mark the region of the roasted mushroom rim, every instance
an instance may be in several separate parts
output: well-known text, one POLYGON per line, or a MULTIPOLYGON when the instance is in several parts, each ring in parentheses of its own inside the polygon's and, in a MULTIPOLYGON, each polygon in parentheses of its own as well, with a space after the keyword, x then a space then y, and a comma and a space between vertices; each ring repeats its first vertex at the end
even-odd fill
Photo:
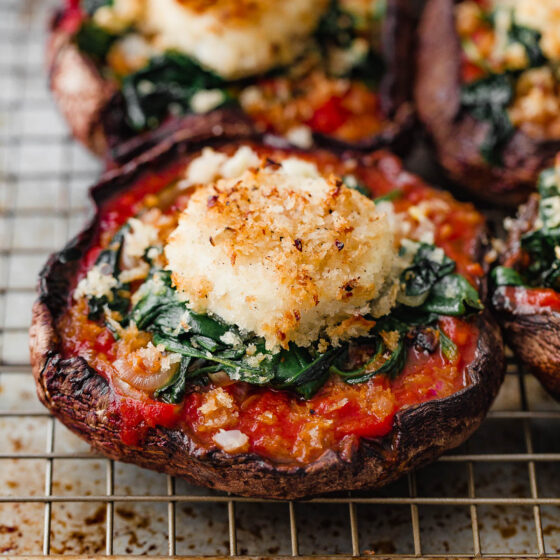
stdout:
POLYGON ((65 33, 84 56, 92 62, 106 82, 113 84, 124 114, 123 125, 131 134, 154 128, 170 118, 187 113, 206 113, 219 107, 240 108, 251 117, 261 130, 283 134, 295 145, 310 146, 314 135, 357 144, 386 135, 393 136, 394 121, 410 123, 410 78, 407 66, 412 38, 413 10, 400 0, 353 1, 345 0, 291 0, 287 2, 233 2, 226 0, 206 6, 202 3, 173 0, 70 0, 55 20, 55 32, 65 33), (399 45, 395 45, 396 21, 399 17, 399 45))
POLYGON ((478 354, 482 307, 476 287, 484 274, 476 259, 485 225, 482 217, 471 205, 456 202, 449 194, 433 190, 403 170, 395 157, 379 151, 360 162, 353 158, 340 159, 326 152, 295 152, 248 142, 216 146, 179 159, 154 173, 147 168, 118 194, 95 193, 101 204, 84 254, 73 244, 50 261, 42 283, 49 282, 53 266, 74 267, 68 297, 53 314, 61 358, 80 357, 110 384, 111 398, 107 413, 117 419, 123 445, 138 446, 154 426, 184 431, 198 452, 220 450, 230 456, 249 453, 278 465, 309 465, 330 452, 350 460, 362 439, 389 435, 399 411, 431 400, 453 398, 474 382, 470 368, 478 354), (263 236, 251 226, 250 214, 273 211, 286 220, 283 233, 297 231, 294 214, 326 222, 319 235, 305 229, 298 237, 279 236, 272 249, 267 244, 273 228, 263 236), (199 265, 194 261, 183 263, 188 236, 198 236, 206 254, 226 248, 228 258, 199 265), (229 292, 247 296, 233 312, 229 301, 214 297, 214 308, 239 319, 235 325, 204 308, 225 280, 229 292), (217 264, 230 271, 244 263, 257 268, 254 281, 237 284, 235 278, 204 275, 217 264), (359 264, 376 280, 355 276, 356 259, 365 252, 385 262, 359 264), (271 297, 278 297, 271 310, 276 321, 260 322, 259 307, 269 305, 271 297), (319 281, 318 269, 344 281, 336 289, 319 281), (207 237, 208 218, 213 228, 226 216, 228 224, 207 237), (272 205, 259 206, 259 196, 279 197, 272 205), (354 230, 362 220, 374 220, 359 234, 354 230), (288 185, 287 190, 269 189, 271 181, 288 185), (314 313, 322 314, 322 324, 313 326, 314 313), (249 192, 258 192, 257 201, 243 198, 249 192), (238 325, 256 324, 257 334, 238 325), (294 288, 297 279, 310 299, 294 288), (203 221, 190 224, 189 211, 203 221), (319 196, 320 204, 308 204, 309 197, 319 196), (267 284, 263 291, 259 274, 264 274, 267 284))
POLYGON ((486 136, 480 147, 481 154, 488 163, 501 166, 503 152, 517 129, 535 141, 543 142, 560 139, 560 75, 557 70, 560 57, 560 43, 557 30, 560 20, 557 3, 553 0, 517 0, 513 2, 501 0, 460 0, 455 7, 456 30, 461 43, 461 106, 474 118, 488 124, 486 136))

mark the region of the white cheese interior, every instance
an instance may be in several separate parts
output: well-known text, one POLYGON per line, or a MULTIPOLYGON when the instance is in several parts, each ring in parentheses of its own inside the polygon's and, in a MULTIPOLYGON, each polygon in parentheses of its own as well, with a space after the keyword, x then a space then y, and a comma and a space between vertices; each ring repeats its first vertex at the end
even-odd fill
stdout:
POLYGON ((195 177, 211 180, 196 188, 165 248, 165 252, 175 285, 195 311, 215 315, 245 331, 251 331, 265 338, 269 348, 286 347, 291 340, 301 346, 311 345, 323 333, 335 343, 346 336, 355 336, 364 320, 359 317, 368 312, 375 314, 381 299, 384 314, 395 304, 396 290, 387 290, 396 256, 393 232, 386 214, 378 210, 370 199, 345 186, 336 177, 326 178, 320 175, 315 165, 297 158, 289 158, 280 165, 255 165, 259 159, 248 147, 243 147, 231 158, 208 149, 190 164, 195 173, 187 171, 187 184, 195 184, 195 177))
POLYGON ((144 0, 144 13, 141 24, 145 32, 153 35, 155 46, 164 49, 176 49, 194 58, 205 67, 228 79, 243 77, 266 71, 276 66, 288 64, 303 52, 322 14, 327 6, 327 0, 218 0, 211 2, 204 0, 144 0))

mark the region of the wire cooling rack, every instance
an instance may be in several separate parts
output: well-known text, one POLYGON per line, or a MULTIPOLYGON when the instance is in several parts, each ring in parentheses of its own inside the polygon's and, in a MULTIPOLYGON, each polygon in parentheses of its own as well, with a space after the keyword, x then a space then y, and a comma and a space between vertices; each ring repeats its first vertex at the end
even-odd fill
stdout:
POLYGON ((254 556, 363 555, 431 557, 560 557, 560 407, 546 396, 534 379, 521 373, 510 357, 505 384, 487 420, 469 442, 431 465, 375 493, 347 494, 305 502, 269 502, 235 497, 190 486, 183 481, 113 462, 92 453, 85 445, 51 417, 36 400, 27 351, 27 332, 37 273, 47 256, 80 228, 88 212, 86 190, 98 173, 99 165, 71 140, 46 91, 43 69, 45 23, 54 1, 0 0, 0 553, 12 556, 62 554, 75 555, 254 556))

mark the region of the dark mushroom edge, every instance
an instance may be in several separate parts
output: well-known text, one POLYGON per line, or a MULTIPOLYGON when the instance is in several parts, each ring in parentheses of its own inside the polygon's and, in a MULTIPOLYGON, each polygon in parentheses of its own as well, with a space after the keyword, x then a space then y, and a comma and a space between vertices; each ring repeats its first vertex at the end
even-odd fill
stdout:
MULTIPOLYGON (((68 304, 68 295, 80 265, 81 258, 95 240, 100 208, 106 200, 124 193, 143 172, 161 170, 181 157, 200 150, 204 146, 217 146, 245 141, 259 142, 259 138, 243 133, 227 138, 193 136, 182 131, 182 135, 144 154, 118 171, 109 172, 91 192, 98 211, 88 227, 61 251, 51 256, 40 276, 38 299, 34 306, 30 339, 31 359, 40 399, 64 424, 106 456, 181 477, 193 483, 248 496, 290 499, 344 490, 376 488, 386 484, 412 469, 430 463, 445 451, 463 443, 480 425, 501 385, 505 366, 501 334, 487 310, 473 317, 479 335, 473 360, 467 367, 468 385, 450 396, 402 409, 396 413, 390 433, 380 438, 363 438, 350 456, 342 456, 332 451, 325 452, 318 460, 303 466, 282 465, 253 454, 228 455, 222 451, 202 451, 184 431, 156 426, 147 430, 141 444, 123 445, 120 433, 120 419, 108 411, 112 390, 106 380, 78 356, 64 358, 61 352, 61 339, 55 323, 68 304)), ((371 155, 354 155, 362 165, 374 165, 388 178, 403 174, 411 181, 394 156, 376 153, 371 155)), ((473 250, 480 256, 484 249, 482 236, 473 250)))

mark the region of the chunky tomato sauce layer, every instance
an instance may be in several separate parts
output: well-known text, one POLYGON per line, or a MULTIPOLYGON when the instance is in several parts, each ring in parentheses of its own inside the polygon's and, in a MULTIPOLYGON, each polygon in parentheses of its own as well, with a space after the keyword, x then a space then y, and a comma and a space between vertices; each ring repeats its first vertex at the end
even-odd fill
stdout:
POLYGON ((379 134, 390 123, 382 109, 378 93, 359 81, 335 80, 321 73, 316 73, 301 80, 294 81, 287 78, 268 79, 257 84, 261 93, 259 102, 244 108, 262 131, 284 134, 303 124, 314 132, 330 136, 348 142, 357 142, 379 134))
MULTIPOLYGON (((244 452, 252 452, 278 463, 301 464, 312 462, 327 450, 334 450, 348 459, 362 438, 381 437, 391 432, 394 416, 398 411, 416 404, 452 395, 471 383, 467 369, 475 356, 479 332, 472 322, 451 317, 441 317, 439 327, 458 347, 454 358, 444 357, 439 348, 430 355, 411 346, 404 370, 395 380, 382 375, 357 385, 348 385, 334 375, 311 400, 302 400, 291 393, 232 381, 194 388, 180 405, 165 404, 146 397, 141 399, 119 394, 113 386, 114 399, 109 411, 119 428, 123 442, 130 445, 139 445, 149 429, 156 426, 181 429, 203 450, 216 448, 212 437, 220 430, 239 430, 249 437, 244 452)), ((457 202, 447 193, 435 191, 404 171, 395 157, 383 152, 372 154, 364 167, 351 160, 342 162, 330 154, 319 152, 312 157, 297 155, 314 161, 321 170, 343 175, 352 173, 369 188, 376 198, 397 190, 401 193, 394 201, 396 212, 404 212, 423 203, 435 204, 432 217, 436 225, 436 241, 457 264, 457 270, 475 284, 483 272, 473 257, 478 237, 484 227, 484 220, 471 205, 457 202)), ((186 160, 157 173, 145 173, 126 194, 114 196, 101 207, 97 241, 83 258, 81 278, 116 231, 126 220, 154 202, 154 195, 177 178, 188 164, 186 160)), ((116 344, 110 331, 99 323, 87 320, 86 301, 69 301, 69 306, 58 325, 66 357, 80 355, 111 383, 111 364, 116 358, 116 344)), ((285 157, 286 152, 253 146, 254 150, 272 159, 285 157)), ((169 208, 169 213, 186 203, 178 198, 169 208)), ((236 147, 223 149, 231 154, 236 147)))

